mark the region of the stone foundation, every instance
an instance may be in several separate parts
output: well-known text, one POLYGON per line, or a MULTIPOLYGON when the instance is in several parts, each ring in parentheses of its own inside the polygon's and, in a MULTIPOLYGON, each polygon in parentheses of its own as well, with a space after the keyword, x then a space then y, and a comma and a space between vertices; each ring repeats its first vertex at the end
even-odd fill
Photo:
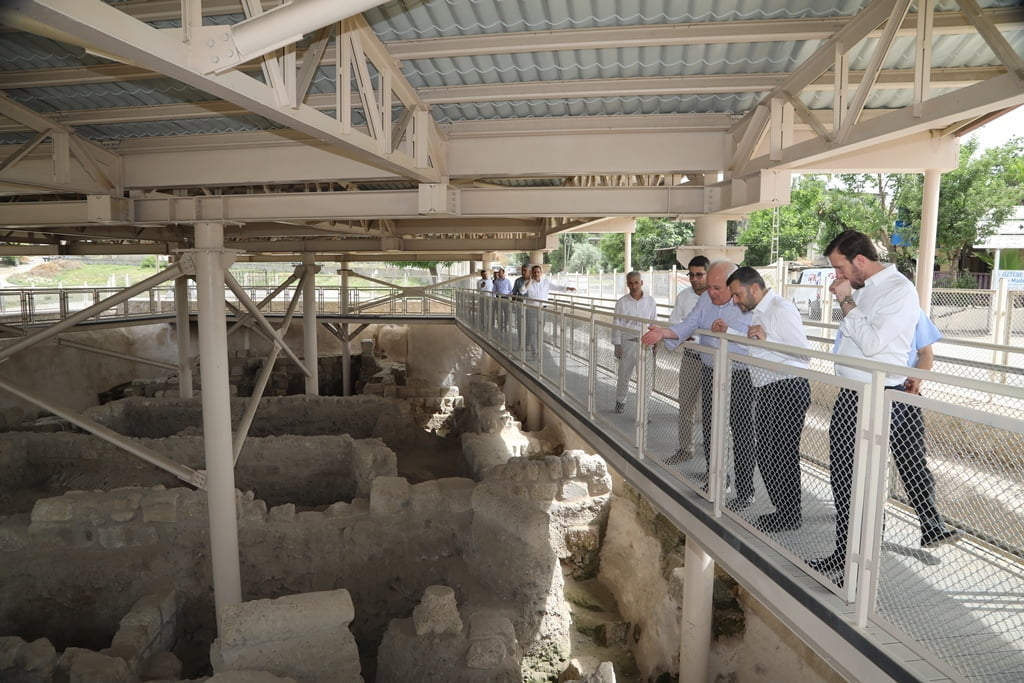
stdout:
POLYGON ((298 683, 336 683, 361 682, 359 656, 355 641, 348 627, 354 616, 352 601, 346 590, 336 590, 281 597, 273 600, 256 600, 222 608, 217 615, 221 633, 211 648, 211 660, 214 672, 257 670, 290 677, 298 683))
MULTIPOLYGON (((291 502, 306 506, 317 506, 369 496, 372 481, 379 476, 395 476, 397 465, 395 453, 378 439, 355 439, 343 436, 320 436, 247 438, 235 468, 235 484, 240 489, 253 491, 270 506, 291 502)), ((0 473, 11 501, 7 506, 8 511, 17 511, 22 504, 27 509, 38 495, 57 495, 70 490, 108 490, 125 486, 179 486, 183 483, 172 474, 126 452, 119 447, 94 435, 69 432, 49 433, 12 432, 0 434, 0 473), (15 500, 19 490, 26 494, 15 500)), ((196 470, 206 469, 203 439, 199 436, 173 436, 161 439, 136 439, 139 445, 196 470)))

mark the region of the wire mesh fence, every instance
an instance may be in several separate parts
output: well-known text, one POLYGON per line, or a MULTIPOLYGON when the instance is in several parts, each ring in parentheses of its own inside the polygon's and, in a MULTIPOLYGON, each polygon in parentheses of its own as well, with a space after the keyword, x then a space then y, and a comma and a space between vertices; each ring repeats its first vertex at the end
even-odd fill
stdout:
POLYGON ((538 354, 529 367, 625 450, 676 485, 696 492, 711 502, 713 512, 733 519, 849 602, 868 605, 865 614, 955 677, 983 681, 1019 680, 1024 668, 1024 613, 1015 597, 1024 593, 1024 396, 1014 383, 1024 350, 984 348, 1007 356, 1003 365, 940 356, 934 372, 905 371, 924 379, 920 396, 836 376, 829 337, 811 338, 808 369, 794 368, 686 342, 673 349, 640 347, 623 396, 614 339, 631 328, 616 327, 606 312, 560 311, 557 305, 538 311, 538 354))

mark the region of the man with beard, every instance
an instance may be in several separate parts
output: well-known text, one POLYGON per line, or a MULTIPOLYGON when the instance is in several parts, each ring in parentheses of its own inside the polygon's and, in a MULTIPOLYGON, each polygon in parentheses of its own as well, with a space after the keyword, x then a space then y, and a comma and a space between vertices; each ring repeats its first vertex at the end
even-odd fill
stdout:
MULTIPOLYGON (((751 380, 757 395, 755 419, 758 465, 775 512, 761 515, 756 520, 756 525, 767 533, 798 529, 802 523, 800 453, 800 443, 806 414, 810 401, 810 387, 808 379, 751 365, 751 380)), ((793 303, 768 288, 760 274, 752 267, 741 267, 726 280, 734 301, 741 310, 752 312, 752 319, 746 335, 752 339, 808 349, 808 342, 799 312, 793 303)), ((747 351, 753 357, 805 370, 810 365, 806 356, 789 354, 752 345, 747 351)))
MULTIPOLYGON (((848 229, 831 241, 824 253, 836 271, 836 278, 829 289, 840 303, 843 320, 838 330, 835 354, 906 367, 913 346, 919 315, 918 296, 913 284, 897 270, 894 264, 885 265, 879 262, 876 250, 868 235, 848 229)), ((830 453, 830 477, 836 511, 836 545, 833 554, 809 562, 811 567, 824 573, 835 574, 844 568, 846 558, 854 457, 857 441, 858 391, 841 389, 835 404, 829 431, 830 453)), ((917 475, 904 480, 910 499, 920 501, 934 509, 934 487, 923 474, 927 469, 921 449, 919 461, 898 466, 900 471, 916 471, 917 475)), ((931 547, 958 538, 958 533, 943 527, 922 528, 922 547, 931 547)), ((870 372, 835 363, 836 375, 864 382, 871 382, 870 372)), ((885 388, 903 391, 907 377, 896 370, 886 375, 885 388)), ((908 451, 897 447, 892 454, 901 460, 908 451)), ((895 401, 890 419, 897 422, 900 418, 895 401)), ((922 517, 922 526, 934 523, 922 517)))

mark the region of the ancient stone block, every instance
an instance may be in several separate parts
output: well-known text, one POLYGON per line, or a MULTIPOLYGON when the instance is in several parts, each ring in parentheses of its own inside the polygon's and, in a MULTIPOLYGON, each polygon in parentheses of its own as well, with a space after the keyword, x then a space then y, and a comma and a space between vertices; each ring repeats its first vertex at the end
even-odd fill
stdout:
POLYGON ((378 477, 372 482, 370 501, 370 510, 372 514, 392 515, 401 513, 409 501, 410 495, 410 487, 408 481, 401 477, 378 477))
POLYGON ((177 506, 178 496, 172 491, 158 491, 151 493, 143 498, 141 505, 143 513, 142 517, 144 522, 173 523, 177 521, 177 506))
POLYGON ((420 602, 413 610, 413 623, 417 635, 431 634, 458 633, 462 631, 463 625, 457 606, 454 590, 448 586, 434 585, 426 588, 420 602))
POLYGON ((557 498, 560 501, 573 501, 589 497, 589 490, 586 484, 582 482, 571 480, 561 482, 557 498))
POLYGON ((156 530, 149 526, 124 525, 122 526, 114 526, 102 527, 97 530, 100 545, 105 548, 117 548, 133 546, 149 545, 157 543, 159 539, 156 530))
POLYGON ((472 508, 472 497, 477 483, 470 479, 459 477, 450 477, 437 480, 442 495, 446 501, 448 511, 454 513, 469 512, 472 508))
POLYGON ((172 652, 156 652, 144 662, 140 670, 140 677, 144 680, 177 680, 181 678, 182 670, 182 663, 172 652))
POLYGON ((72 520, 74 510, 72 500, 67 497, 61 497, 57 498, 46 498, 38 500, 34 506, 31 515, 31 523, 64 522, 72 520))
POLYGON ((28 544, 28 530, 24 527, 16 527, 0 526, 0 552, 5 552, 21 550, 28 544))
POLYGON ((469 668, 484 669, 497 668, 509 658, 517 658, 518 648, 514 626, 508 618, 479 611, 470 618, 469 638, 470 644, 467 652, 466 663, 469 668))
POLYGON ((127 662, 122 659, 79 648, 67 648, 58 662, 57 669, 71 681, 78 683, 130 683, 136 679, 127 662))
POLYGON ((12 672, 19 665, 20 653, 23 647, 27 643, 19 637, 13 636, 0 636, 0 674, 7 672, 12 672))
POLYGON ((341 625, 347 627, 354 617, 354 609, 348 590, 338 590, 295 594, 271 600, 267 599, 251 601, 223 608, 219 611, 220 641, 222 645, 230 647, 247 643, 256 643, 301 636, 309 632, 341 625))
POLYGON ((441 508, 442 504, 442 497, 440 485, 436 480, 432 480, 419 483, 411 487, 411 496, 410 501, 412 511, 417 517, 432 513, 441 508))
MULTIPOLYGON (((54 647, 48 639, 41 638, 21 646, 18 653, 17 667, 16 671, 22 676, 21 680, 28 682, 39 682, 50 681, 57 664, 59 657, 54 647)), ((1 680, 19 680, 17 676, 12 676, 8 679, 2 667, 0 667, 1 680)))
POLYGON ((347 591, 338 590, 287 596, 273 600, 258 600, 222 608, 218 613, 221 634, 211 649, 211 663, 216 674, 231 670, 254 669, 291 677, 301 683, 312 683, 361 680, 358 651, 348 626, 354 615, 351 599, 347 591))
POLYGON ((269 514, 269 522, 291 522, 295 520, 295 506, 292 502, 287 504, 276 506, 270 509, 269 514))
POLYGON ((352 510, 352 504, 344 502, 338 502, 329 506, 323 513, 325 517, 342 517, 348 515, 352 510))

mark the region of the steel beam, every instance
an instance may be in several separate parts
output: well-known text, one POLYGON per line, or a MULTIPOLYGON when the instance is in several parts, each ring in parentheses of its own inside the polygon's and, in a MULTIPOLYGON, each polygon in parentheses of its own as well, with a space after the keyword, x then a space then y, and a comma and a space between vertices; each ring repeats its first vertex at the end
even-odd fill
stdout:
POLYGON ((163 271, 127 288, 108 298, 63 319, 53 325, 0 350, 0 362, 21 351, 31 347, 89 318, 154 287, 170 279, 177 277, 182 274, 181 265, 173 264, 163 271))
POLYGON ((129 453, 172 474, 187 483, 200 489, 206 488, 207 478, 205 474, 169 459, 162 455, 121 434, 75 412, 15 385, 0 377, 0 388, 53 414, 66 420, 88 432, 123 449, 129 453))

